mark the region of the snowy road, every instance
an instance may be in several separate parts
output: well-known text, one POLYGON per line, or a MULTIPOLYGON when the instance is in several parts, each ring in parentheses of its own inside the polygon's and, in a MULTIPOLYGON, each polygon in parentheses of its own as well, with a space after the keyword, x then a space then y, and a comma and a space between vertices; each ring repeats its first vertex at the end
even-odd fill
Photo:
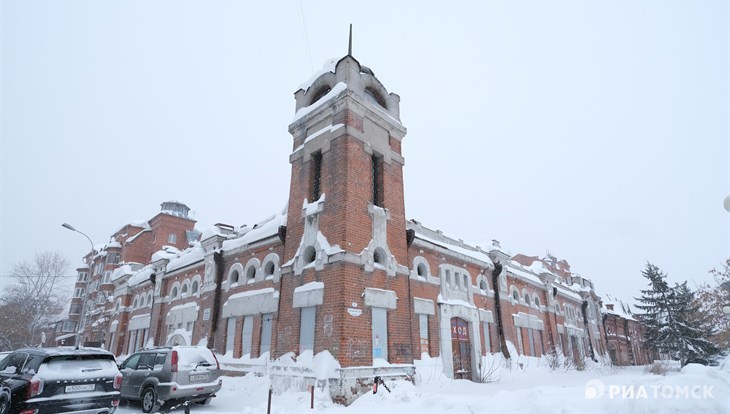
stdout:
MULTIPOLYGON (((424 375, 417 386, 404 382, 390 383, 391 393, 366 394, 348 407, 335 405, 321 393, 315 394, 315 410, 309 410, 309 395, 304 392, 283 392, 273 397, 272 410, 274 414, 322 413, 347 414, 403 414, 407 413, 430 414, 491 414, 496 412, 554 414, 629 413, 643 414, 668 413, 708 413, 730 414, 730 372, 699 366, 687 366, 684 371, 661 376, 645 373, 642 366, 623 369, 598 369, 581 372, 536 368, 525 371, 517 369, 504 373, 498 383, 480 384, 462 380, 450 380, 438 375, 424 375)), ((245 377, 224 377, 223 389, 208 407, 193 406, 191 412, 197 414, 266 414, 268 379, 250 375, 245 377)), ((141 413, 139 405, 126 405, 117 410, 117 414, 141 413)))

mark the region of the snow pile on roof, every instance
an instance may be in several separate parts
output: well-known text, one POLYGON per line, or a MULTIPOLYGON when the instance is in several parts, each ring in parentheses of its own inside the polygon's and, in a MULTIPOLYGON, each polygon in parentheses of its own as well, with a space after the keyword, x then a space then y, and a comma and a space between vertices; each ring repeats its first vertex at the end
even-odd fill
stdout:
POLYGON ((153 267, 148 265, 136 273, 131 276, 128 281, 128 286, 135 286, 149 280, 150 276, 154 273, 153 267))
POLYGON ((151 262, 155 262, 164 259, 171 260, 180 256, 181 251, 173 246, 162 246, 162 249, 154 253, 151 257, 151 262))
POLYGON ((554 275, 554 274, 542 261, 538 260, 536 260, 529 266, 525 268, 529 269, 537 274, 548 273, 546 274, 554 275))
POLYGON ((209 238, 218 236, 226 238, 232 238, 236 237, 236 232, 239 230, 234 228, 234 233, 228 232, 224 232, 217 224, 212 226, 208 227, 201 231, 200 242, 209 239, 209 238))
POLYGON ((337 96, 343 92, 347 89, 347 85, 343 82, 338 82, 328 93, 318 100, 310 105, 309 106, 300 108, 296 113, 292 123, 297 121, 333 98, 337 96))
POLYGON ((166 272, 171 272, 178 269, 185 267, 198 262, 202 262, 204 258, 205 252, 204 248, 199 244, 195 244, 194 246, 183 251, 177 254, 178 258, 171 258, 166 268, 166 272))
POLYGON ((415 230, 417 238, 435 245, 465 256, 475 259, 493 266, 493 262, 486 252, 479 250, 475 247, 465 243, 461 240, 457 241, 441 234, 441 233, 427 228, 418 223, 410 220, 407 224, 407 228, 415 230))
POLYGON ((321 76, 326 73, 335 73, 337 62, 342 59, 334 57, 326 60, 323 64, 322 68, 316 72, 305 82, 300 85, 299 88, 305 91, 321 76))
POLYGON ((278 230, 280 226, 285 226, 287 219, 287 210, 286 208, 279 213, 271 216, 256 224, 252 228, 246 227, 241 228, 236 238, 224 241, 222 247, 224 251, 229 251, 273 236, 278 234, 278 230))
POLYGON ((544 285, 544 282, 535 274, 536 272, 531 268, 527 268, 515 261, 510 261, 508 266, 505 270, 509 272, 518 277, 532 281, 540 285, 544 285))
POLYGON ((124 276, 133 275, 135 271, 139 269, 139 266, 135 269, 133 264, 124 264, 114 269, 111 275, 111 281, 114 281, 124 276))
POLYGON ((602 297, 602 303, 601 312, 607 314, 611 314, 616 315, 622 318, 630 320, 635 320, 631 309, 629 304, 619 299, 612 295, 604 294, 602 297))
POLYGON ((124 241, 126 242, 124 243, 130 243, 132 242, 138 237, 142 234, 151 231, 151 228, 145 228, 133 236, 124 241))
POLYGON ((114 232, 112 234, 116 235, 126 228, 127 226, 145 229, 147 230, 151 230, 151 226, 149 225, 148 221, 142 220, 136 220, 123 225, 114 232))
POLYGON ((112 240, 107 244, 105 248, 120 248, 122 247, 120 243, 116 240, 112 240))

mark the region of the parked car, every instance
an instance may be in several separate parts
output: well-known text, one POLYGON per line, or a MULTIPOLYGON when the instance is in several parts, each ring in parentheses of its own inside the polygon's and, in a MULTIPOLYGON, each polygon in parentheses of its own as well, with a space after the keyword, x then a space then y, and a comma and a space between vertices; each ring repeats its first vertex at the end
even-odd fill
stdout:
POLYGON ((119 367, 123 376, 121 390, 122 398, 141 402, 143 412, 148 413, 156 410, 164 404, 173 405, 187 401, 208 404, 222 386, 220 378, 220 366, 214 354, 208 348, 195 346, 175 346, 142 350, 129 356, 119 367))
POLYGON ((42 414, 65 413, 112 414, 119 404, 122 378, 112 354, 101 349, 83 348, 27 348, 17 350, 8 355, 0 363, 0 414, 42 414))
POLYGON ((0 362, 6 358, 4 357, 6 357, 12 353, 12 351, 2 351, 4 352, 0 352, 0 362))

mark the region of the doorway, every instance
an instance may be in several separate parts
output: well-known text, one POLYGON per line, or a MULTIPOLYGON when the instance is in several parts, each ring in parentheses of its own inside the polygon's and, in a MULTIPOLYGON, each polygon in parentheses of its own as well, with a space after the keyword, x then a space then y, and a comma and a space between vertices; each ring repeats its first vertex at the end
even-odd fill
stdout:
POLYGON ((451 325, 452 352, 453 360, 453 371, 455 379, 471 379, 471 347, 469 335, 469 326, 466 320, 459 318, 451 318, 451 325))

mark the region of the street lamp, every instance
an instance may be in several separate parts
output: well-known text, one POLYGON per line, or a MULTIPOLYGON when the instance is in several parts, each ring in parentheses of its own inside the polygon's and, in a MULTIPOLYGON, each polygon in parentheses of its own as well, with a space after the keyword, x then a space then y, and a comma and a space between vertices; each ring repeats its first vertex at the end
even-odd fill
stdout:
MULTIPOLYGON (((81 328, 83 328, 85 324, 85 311, 87 299, 88 289, 88 280, 84 289, 84 293, 82 297, 82 304, 80 321, 80 325, 77 331, 76 345, 77 349, 80 345, 81 339, 81 328)), ((91 246, 91 250, 89 262, 89 279, 92 271, 93 260, 95 251, 93 243, 89 236, 82 232, 76 229, 68 223, 63 223, 62 226, 67 229, 81 234, 89 241, 91 246)))

